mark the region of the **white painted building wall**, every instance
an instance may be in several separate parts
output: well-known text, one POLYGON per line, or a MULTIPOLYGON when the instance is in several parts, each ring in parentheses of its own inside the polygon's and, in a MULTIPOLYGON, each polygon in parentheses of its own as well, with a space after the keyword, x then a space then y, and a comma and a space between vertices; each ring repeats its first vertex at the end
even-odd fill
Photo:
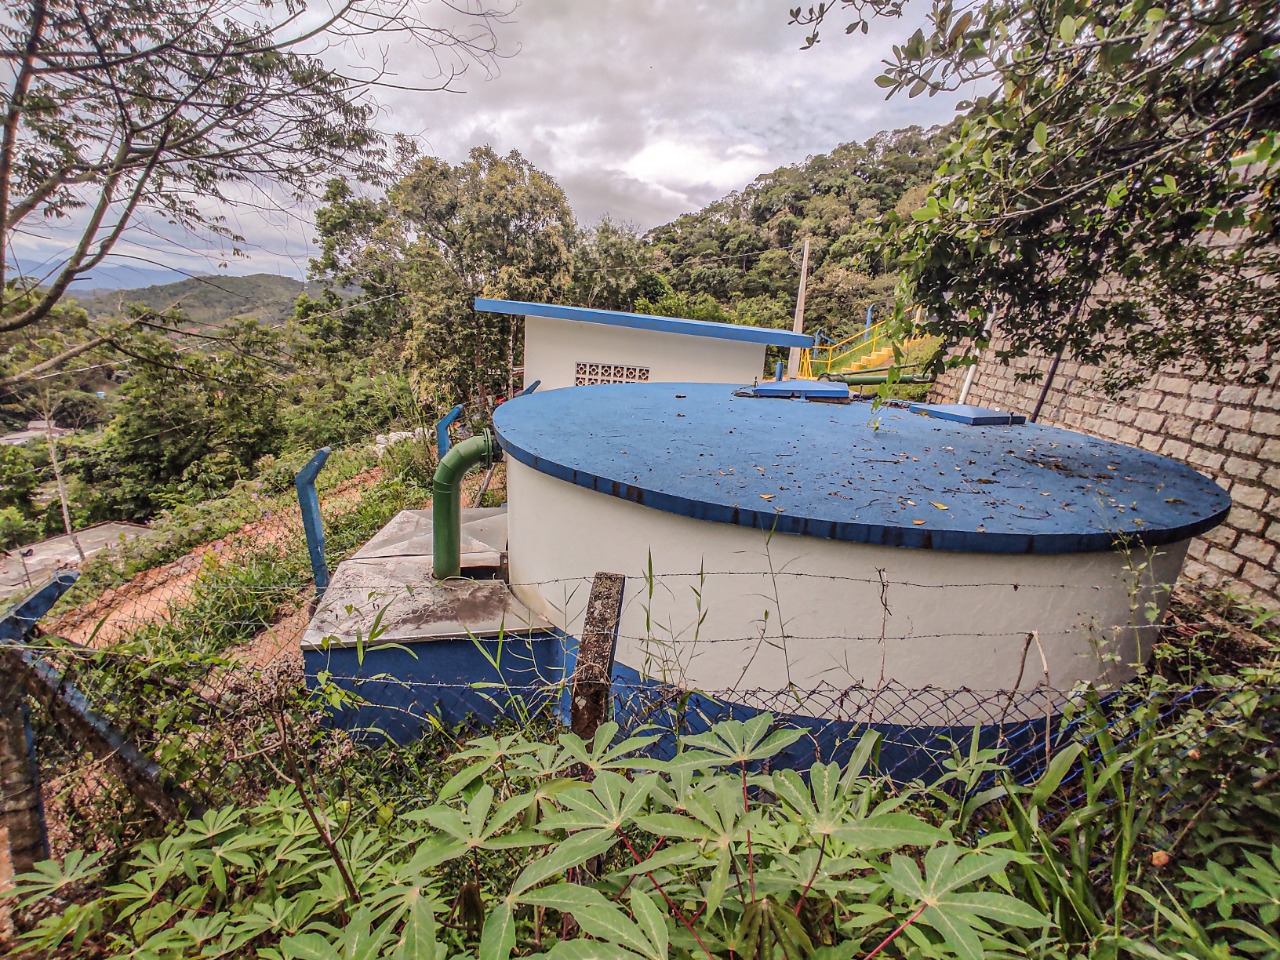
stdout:
POLYGON ((687 382, 749 384, 764 377, 765 345, 717 338, 660 332, 596 323, 532 316, 525 317, 524 386, 540 380, 542 390, 576 385, 578 363, 643 368, 648 382, 687 382))
MULTIPOLYGON (((1187 542, 1161 548, 1152 556, 1119 552, 1043 555, 1002 555, 881 547, 766 532, 674 515, 618 499, 547 476, 508 457, 509 561, 512 587, 522 601, 569 633, 579 636, 592 576, 597 570, 621 573, 628 577, 616 659, 650 676, 704 691, 845 689, 855 684, 979 691, 1030 690, 1041 684, 1067 691, 1080 681, 1115 683, 1130 679, 1144 654, 1141 639, 1152 630, 1148 607, 1162 614, 1186 553, 1187 542)), ((796 703, 795 713, 893 722, 895 702, 888 698, 871 716, 842 716, 838 707, 815 709, 796 703)), ((971 720, 990 720, 991 698, 976 697, 971 720)), ((964 710, 951 702, 932 719, 951 722, 964 710)), ((909 722, 931 722, 915 704, 909 722)), ((1019 705, 1012 702, 1006 718, 1020 718, 1019 705)))

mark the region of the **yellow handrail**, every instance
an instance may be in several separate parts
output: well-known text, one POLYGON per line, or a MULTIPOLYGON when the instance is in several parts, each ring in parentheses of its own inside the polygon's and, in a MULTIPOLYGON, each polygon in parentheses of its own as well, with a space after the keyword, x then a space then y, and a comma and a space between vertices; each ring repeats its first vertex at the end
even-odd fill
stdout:
MULTIPOLYGON (((888 341, 889 328, 894 318, 888 318, 834 343, 805 349, 801 354, 799 376, 806 379, 813 379, 815 367, 822 367, 822 372, 830 373, 833 367, 842 362, 856 359, 876 351, 882 337, 888 341)), ((923 307, 916 307, 913 326, 918 325, 922 317, 923 307)))
POLYGON ((810 369, 815 365, 823 366, 825 372, 830 372, 834 365, 855 355, 874 352, 878 345, 882 335, 887 332, 891 320, 884 320, 836 343, 813 348, 810 369), (847 349, 840 349, 850 344, 855 344, 847 349))
POLYGON ((888 318, 853 334, 841 340, 819 348, 831 350, 853 341, 862 339, 874 331, 877 337, 882 328, 891 321, 892 318, 888 318))

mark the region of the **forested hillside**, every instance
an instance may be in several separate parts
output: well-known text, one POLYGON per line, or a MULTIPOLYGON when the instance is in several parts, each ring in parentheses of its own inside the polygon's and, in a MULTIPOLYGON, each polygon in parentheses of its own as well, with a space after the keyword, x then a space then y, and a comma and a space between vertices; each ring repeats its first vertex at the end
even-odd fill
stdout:
POLYGON ((244 276, 220 275, 193 277, 174 283, 131 289, 105 291, 80 300, 80 304, 92 318, 118 315, 126 304, 139 303, 154 311, 179 310, 186 319, 197 324, 220 323, 231 317, 250 317, 266 323, 283 321, 291 315, 298 296, 305 292, 316 292, 317 285, 304 283, 293 278, 270 274, 258 273, 244 276))
POLYGON ((810 239, 810 273, 806 303, 806 327, 838 339, 862 324, 868 305, 887 311, 897 277, 892 266, 869 255, 867 242, 880 215, 895 209, 905 213, 920 205, 949 134, 947 128, 910 128, 876 135, 864 143, 844 143, 828 153, 757 177, 750 185, 702 209, 649 232, 645 238, 673 291, 690 299, 710 298, 727 307, 738 321, 776 327, 789 323, 794 310, 803 240, 810 239))

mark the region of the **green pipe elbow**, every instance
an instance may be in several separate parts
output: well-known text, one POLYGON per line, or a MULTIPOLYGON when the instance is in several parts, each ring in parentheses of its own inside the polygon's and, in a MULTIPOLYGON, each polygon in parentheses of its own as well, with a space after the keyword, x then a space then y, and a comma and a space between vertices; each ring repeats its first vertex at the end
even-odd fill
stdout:
POLYGON ((437 580, 460 576, 460 503, 461 481, 471 467, 482 464, 488 466, 493 463, 495 450, 492 433, 486 429, 482 434, 467 439, 451 447, 439 463, 433 478, 433 575, 437 580))

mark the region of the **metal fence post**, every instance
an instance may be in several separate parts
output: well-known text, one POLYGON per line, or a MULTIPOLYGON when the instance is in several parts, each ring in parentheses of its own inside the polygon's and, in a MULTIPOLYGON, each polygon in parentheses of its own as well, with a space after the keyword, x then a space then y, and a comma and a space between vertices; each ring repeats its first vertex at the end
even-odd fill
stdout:
POLYGON ((323 527, 315 481, 331 452, 331 447, 327 446, 317 451, 297 475, 295 481, 305 535, 316 588, 317 598, 323 595, 329 583, 329 576, 325 556, 325 544, 323 527))
POLYGON ((437 461, 442 460, 452 446, 448 432, 450 425, 463 413, 464 405, 458 404, 437 421, 435 426, 437 446, 437 461))

